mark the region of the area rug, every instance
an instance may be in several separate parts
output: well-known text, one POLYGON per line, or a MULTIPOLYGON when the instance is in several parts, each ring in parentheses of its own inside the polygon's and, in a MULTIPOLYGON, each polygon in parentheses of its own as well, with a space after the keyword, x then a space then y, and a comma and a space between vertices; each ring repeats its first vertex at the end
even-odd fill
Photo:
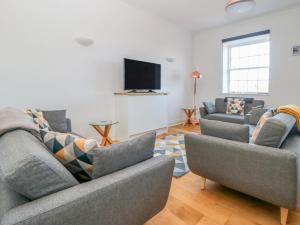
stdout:
POLYGON ((163 155, 174 158, 175 160, 175 167, 173 172, 173 176, 176 177, 180 177, 184 175, 190 171, 187 164, 186 154, 184 140, 184 134, 180 133, 177 134, 171 135, 170 135, 163 138, 157 140, 156 143, 154 153, 154 157, 157 157, 163 155))

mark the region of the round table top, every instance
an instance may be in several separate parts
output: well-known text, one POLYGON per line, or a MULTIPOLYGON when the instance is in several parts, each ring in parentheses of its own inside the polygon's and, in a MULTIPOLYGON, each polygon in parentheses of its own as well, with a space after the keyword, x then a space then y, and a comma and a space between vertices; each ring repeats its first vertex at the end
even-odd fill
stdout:
POLYGON ((89 124, 92 126, 105 126, 118 124, 120 122, 116 121, 106 120, 107 121, 103 121, 93 122, 89 124))
POLYGON ((182 110, 199 110, 197 106, 196 108, 194 107, 182 107, 182 110))

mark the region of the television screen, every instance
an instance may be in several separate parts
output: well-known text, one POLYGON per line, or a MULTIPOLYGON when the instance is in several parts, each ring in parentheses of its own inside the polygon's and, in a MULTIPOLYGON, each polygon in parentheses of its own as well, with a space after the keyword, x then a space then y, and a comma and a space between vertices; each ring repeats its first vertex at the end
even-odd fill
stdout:
POLYGON ((124 59, 125 75, 124 79, 125 81, 125 90, 157 90, 161 89, 161 65, 159 64, 152 63, 139 61, 128 59, 124 59))

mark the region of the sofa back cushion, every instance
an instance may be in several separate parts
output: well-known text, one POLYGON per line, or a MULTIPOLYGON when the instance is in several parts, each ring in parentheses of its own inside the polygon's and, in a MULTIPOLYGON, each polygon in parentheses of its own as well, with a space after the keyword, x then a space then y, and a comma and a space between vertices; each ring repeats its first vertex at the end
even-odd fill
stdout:
POLYGON ((218 121, 202 119, 200 119, 200 123, 201 133, 204 135, 216 137, 224 139, 242 142, 247 143, 249 143, 249 127, 250 126, 237 124, 218 121))
POLYGON ((42 197, 73 186, 79 184, 76 180, 47 150, 41 143, 40 141, 28 132, 21 130, 17 130, 1 136, 0 141, 0 161, 1 179, 14 191, 32 200, 42 197))
POLYGON ((252 109, 254 107, 264 108, 265 103, 264 100, 253 100, 253 102, 247 102, 246 100, 245 109, 245 115, 249 113, 252 109))
POLYGON ((262 127, 254 143, 258 145, 268 146, 269 147, 280 148, 283 143, 295 125, 296 121, 296 119, 292 116, 288 114, 284 113, 280 113, 269 119, 268 119, 262 127))
POLYGON ((52 110, 48 111, 42 111, 44 117, 48 122, 52 130, 56 132, 67 133, 68 131, 66 114, 66 110, 52 110))
POLYGON ((134 139, 102 148, 97 149, 93 150, 93 163, 94 161, 93 178, 95 179, 117 171, 134 165, 141 162, 149 159, 153 157, 155 143, 156 137, 156 132, 151 132, 135 138, 134 139))
POLYGON ((224 98, 217 98, 216 97, 215 102, 216 113, 226 113, 227 105, 227 103, 226 103, 224 98))

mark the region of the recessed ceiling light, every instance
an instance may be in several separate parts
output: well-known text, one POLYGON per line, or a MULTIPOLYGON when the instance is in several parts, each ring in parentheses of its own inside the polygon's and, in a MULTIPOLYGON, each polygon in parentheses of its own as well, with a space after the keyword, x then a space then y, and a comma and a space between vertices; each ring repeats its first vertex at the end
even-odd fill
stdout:
POLYGON ((256 4, 255 0, 229 0, 228 4, 226 5, 226 9, 227 13, 232 14, 232 15, 245 13, 252 10, 255 6, 256 4))

